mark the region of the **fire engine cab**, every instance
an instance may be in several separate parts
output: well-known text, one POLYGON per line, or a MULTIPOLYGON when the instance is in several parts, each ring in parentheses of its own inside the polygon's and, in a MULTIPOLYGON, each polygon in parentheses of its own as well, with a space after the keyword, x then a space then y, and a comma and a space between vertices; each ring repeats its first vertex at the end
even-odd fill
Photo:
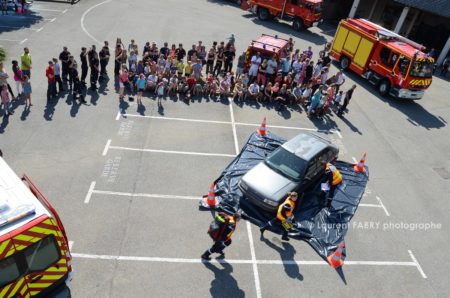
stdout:
POLYGON ((58 288, 71 280, 72 273, 71 260, 67 237, 60 218, 54 209, 41 193, 25 174, 21 180, 0 156, 0 297, 45 297, 58 288))
POLYGON ((309 27, 320 25, 323 22, 322 15, 323 0, 249 0, 245 6, 249 8, 253 13, 257 15, 260 20, 267 20, 271 18, 276 18, 292 22, 293 29, 298 31, 303 30, 309 27))
POLYGON ((396 98, 411 99, 418 99, 422 98, 426 89, 431 85, 434 60, 423 52, 424 46, 399 35, 380 26, 364 19, 349 19, 341 21, 335 35, 331 49, 330 55, 339 62, 342 69, 350 69, 368 80, 377 87, 380 94, 384 96, 388 94, 396 98))

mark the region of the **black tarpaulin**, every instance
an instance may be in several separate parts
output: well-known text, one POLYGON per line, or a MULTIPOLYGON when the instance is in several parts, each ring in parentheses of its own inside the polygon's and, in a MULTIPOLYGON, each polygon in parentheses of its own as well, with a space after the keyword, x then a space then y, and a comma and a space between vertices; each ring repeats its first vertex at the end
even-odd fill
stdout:
MULTIPOLYGON (((291 237, 308 242, 324 260, 331 254, 344 239, 350 221, 357 209, 364 192, 368 179, 368 170, 366 166, 366 173, 354 172, 352 164, 337 160, 334 164, 342 174, 344 183, 335 193, 331 208, 324 208, 319 197, 320 191, 320 181, 306 192, 294 212, 295 222, 295 227, 290 234, 291 237)), ((242 209, 246 218, 256 225, 261 225, 275 216, 261 210, 247 201, 238 187, 241 177, 260 162, 269 154, 285 142, 286 140, 269 132, 267 136, 261 137, 255 132, 250 137, 239 154, 224 170, 221 175, 215 182, 215 193, 221 200, 219 208, 231 212, 242 209)), ((281 227, 274 227, 273 232, 281 232, 281 227)))

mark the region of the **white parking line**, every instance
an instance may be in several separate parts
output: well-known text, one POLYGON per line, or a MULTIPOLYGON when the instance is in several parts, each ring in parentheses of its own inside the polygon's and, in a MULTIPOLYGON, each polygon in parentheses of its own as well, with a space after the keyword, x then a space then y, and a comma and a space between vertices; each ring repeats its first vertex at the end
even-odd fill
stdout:
POLYGON ((89 12, 97 7, 106 3, 110 2, 112 0, 108 0, 101 2, 92 6, 85 11, 82 16, 80 20, 80 24, 82 29, 88 37, 89 37, 97 43, 101 45, 102 43, 89 33, 84 24, 84 21, 86 16, 89 12))
MULTIPOLYGON (((172 258, 150 257, 127 256, 109 255, 86 254, 80 253, 72 253, 72 257, 77 258, 94 259, 105 260, 126 261, 149 262, 178 263, 177 264, 187 263, 196 264, 204 263, 204 260, 193 258, 172 258)), ((213 259, 211 263, 245 264, 268 265, 289 265, 329 266, 329 264, 323 260, 315 261, 301 260, 297 261, 293 260, 257 260, 219 259, 213 259)), ((424 279, 427 278, 420 265, 410 250, 408 252, 413 261, 412 262, 406 261, 356 261, 346 260, 344 266, 372 266, 379 267, 377 266, 406 267, 416 267, 419 272, 424 279)), ((261 295, 260 291, 258 295, 261 295)))
POLYGON ((107 153, 110 147, 111 142, 111 138, 110 140, 109 138, 106 144, 102 153, 102 156, 106 156, 107 153))
POLYGON ((62 11, 62 14, 64 14, 69 10, 67 9, 66 9, 62 11))
POLYGON ((22 40, 19 44, 22 44, 28 40, 27 38, 26 38, 22 40))
POLYGON ((56 9, 52 9, 42 8, 34 6, 29 10, 34 11, 47 11, 56 12, 60 12, 60 13, 64 11, 56 9))
MULTIPOLYGON (((249 221, 247 221, 246 225, 249 242, 250 250, 252 261, 252 265, 256 294, 257 298, 262 298, 260 282, 259 273, 256 261, 256 256, 252 233, 251 226, 249 221)), ((233 103, 231 99, 229 99, 230 112, 230 116, 233 134, 236 155, 238 155, 240 150, 239 151, 239 146, 237 136, 236 125, 234 115, 233 107, 233 103)))
POLYGON ((382 202, 380 197, 376 196, 376 198, 380 204, 381 208, 383 208, 383 209, 385 212, 387 216, 391 216, 390 215, 388 211, 382 202))
POLYGON ((39 32, 43 30, 43 27, 42 27, 38 29, 37 28, 36 32, 39 32))
POLYGON ((199 196, 189 196, 169 195, 159 194, 137 193, 133 193, 121 192, 111 191, 97 190, 93 189, 90 194, 96 194, 112 196, 120 196, 133 197, 152 198, 173 199, 190 200, 194 200, 198 201, 203 197, 199 196))
POLYGON ((120 108, 117 114, 115 119, 116 121, 119 120, 122 114, 120 108))
POLYGON ((51 23, 55 21, 56 19, 57 18, 53 18, 48 21, 51 22, 51 23))
POLYGON ((17 29, 26 30, 31 30, 38 31, 38 29, 25 27, 26 26, 6 26, 0 25, 0 28, 5 28, 14 29, 19 30, 17 29))
MULTIPOLYGON (((274 128, 286 129, 297 130, 315 131, 319 131, 321 130, 309 128, 296 127, 286 126, 271 125, 267 125, 267 128, 271 127, 274 128)), ((244 126, 251 126, 260 127, 261 125, 262 124, 245 123, 239 122, 234 123, 237 125, 244 126)))
MULTIPOLYGON (((262 124, 247 123, 239 122, 234 122, 234 115, 231 122, 229 121, 218 121, 214 120, 196 119, 169 117, 151 116, 147 115, 129 114, 123 114, 128 117, 145 118, 151 119, 166 120, 178 121, 195 122, 201 123, 224 124, 233 125, 238 126, 253 126, 258 127, 262 124)), ((336 133, 342 139, 342 135, 338 131, 333 129, 331 130, 322 130, 311 128, 298 127, 286 126, 271 125, 267 125, 267 128, 275 128, 295 130, 311 131, 320 132, 327 132, 336 133)), ((230 110, 232 110, 232 106, 230 106, 230 110)), ((116 115, 116 120, 118 120, 117 117, 116 115)))
POLYGON ((165 117, 156 116, 142 115, 130 114, 126 114, 127 117, 147 118, 149 119, 164 120, 180 121, 191 122, 206 123, 221 124, 232 124, 231 122, 223 121, 210 120, 194 119, 183 118, 165 117))
POLYGON ((0 41, 15 42, 19 42, 22 40, 8 39, 2 39, 1 37, 0 41))
POLYGON ((422 268, 413 254, 411 250, 408 250, 408 252, 410 256, 417 268, 420 273, 425 280, 427 277, 422 268))
POLYGON ((329 131, 333 131, 331 132, 336 133, 339 137, 341 140, 343 137, 339 130, 335 129, 332 130, 329 131))
POLYGON ((356 164, 358 163, 356 158, 354 157, 352 157, 353 162, 356 164))
POLYGON ((87 194, 84 201, 85 204, 88 204, 90 200, 95 187, 96 183, 95 181, 92 181, 87 194))
MULTIPOLYGON (((131 151, 148 152, 157 153, 170 154, 189 155, 206 156, 227 157, 234 157, 236 156, 232 154, 212 153, 198 152, 176 151, 169 150, 147 149, 135 148, 116 146, 109 146, 108 149, 123 150, 131 151)), ((108 151, 106 147, 105 148, 104 153, 108 151)))
POLYGON ((69 249, 71 252, 74 242, 74 241, 69 241, 68 246, 69 244, 69 249))

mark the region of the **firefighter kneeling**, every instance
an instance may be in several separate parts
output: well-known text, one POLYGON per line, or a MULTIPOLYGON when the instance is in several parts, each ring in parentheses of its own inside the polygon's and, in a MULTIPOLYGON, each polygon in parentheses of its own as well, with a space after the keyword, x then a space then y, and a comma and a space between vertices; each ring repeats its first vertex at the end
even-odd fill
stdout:
POLYGON ((214 242, 213 246, 208 250, 203 253, 201 257, 204 260, 211 260, 210 256, 212 253, 216 253, 220 254, 219 258, 225 258, 224 249, 232 243, 231 237, 235 230, 237 222, 241 219, 241 215, 238 211, 231 216, 223 212, 220 212, 216 214, 214 219, 211 223, 208 232, 214 242))
POLYGON ((293 225, 293 214, 298 196, 296 192, 288 192, 288 196, 284 202, 279 206, 277 213, 277 217, 267 222, 264 226, 260 228, 261 236, 262 238, 264 232, 268 227, 272 226, 277 222, 281 224, 283 228, 282 240, 289 241, 288 232, 292 229, 293 225))
POLYGON ((323 200, 323 205, 326 205, 327 208, 330 208, 334 195, 335 189, 340 186, 343 180, 342 176, 338 169, 333 165, 331 163, 327 163, 323 162, 325 166, 325 174, 326 180, 321 186, 321 194, 320 196, 323 200))

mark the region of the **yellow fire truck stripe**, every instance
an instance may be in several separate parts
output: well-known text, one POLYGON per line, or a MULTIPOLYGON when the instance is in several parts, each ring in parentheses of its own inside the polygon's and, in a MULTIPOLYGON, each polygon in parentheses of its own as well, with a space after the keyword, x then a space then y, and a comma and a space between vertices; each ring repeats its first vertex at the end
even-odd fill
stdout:
POLYGON ((9 244, 10 240, 6 240, 0 243, 0 254, 2 254, 8 244, 9 244))
POLYGON ((15 286, 10 294, 12 297, 15 293, 16 295, 16 293, 25 281, 23 277, 22 279, 18 280, 15 285, 15 286))
POLYGON ((24 241, 34 243, 42 239, 40 238, 31 236, 20 234, 13 238, 15 239, 24 241))
POLYGON ((0 297, 5 297, 6 292, 8 292, 8 291, 12 285, 6 285, 2 290, 0 293, 0 297))

